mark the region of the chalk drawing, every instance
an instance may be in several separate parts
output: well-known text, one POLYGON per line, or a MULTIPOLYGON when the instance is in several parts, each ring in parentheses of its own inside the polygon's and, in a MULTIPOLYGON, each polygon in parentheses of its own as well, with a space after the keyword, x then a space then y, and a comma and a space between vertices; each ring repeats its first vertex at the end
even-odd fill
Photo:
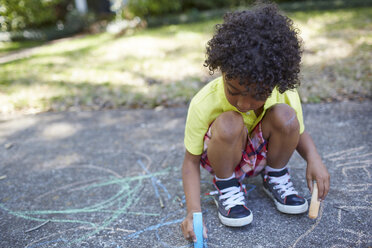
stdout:
POLYGON ((357 161, 353 161, 341 164, 337 164, 336 166, 337 168, 340 167, 347 165, 360 164, 371 163, 372 160, 363 160, 359 161, 359 160, 357 161))
MULTIPOLYGON (((355 171, 364 175, 359 183, 344 183, 342 191, 347 195, 348 194, 354 196, 355 199, 359 199, 359 201, 352 201, 352 205, 347 202, 336 207, 338 208, 337 215, 337 221, 339 225, 342 225, 343 216, 348 214, 349 212, 360 211, 372 211, 371 201, 369 199, 370 195, 370 188, 372 185, 371 181, 364 181, 371 179, 370 169, 372 162, 370 148, 363 146, 358 147, 345 150, 327 156, 328 159, 335 162, 342 161, 342 163, 338 163, 335 167, 341 170, 343 176, 347 179, 350 177, 350 172, 355 171), (359 195, 363 197, 355 197, 359 195)), ((371 234, 366 234, 360 230, 354 230, 341 228, 342 235, 338 238, 339 244, 334 244, 331 248, 344 247, 360 247, 371 242, 371 234)))
POLYGON ((351 192, 363 192, 368 190, 371 185, 372 187, 372 183, 363 183, 361 184, 347 184, 346 191, 351 192))
MULTIPOLYGON (((171 196, 168 191, 166 187, 161 183, 159 179, 156 178, 156 176, 151 176, 151 179, 153 187, 155 191, 155 193, 158 199, 160 197, 159 195, 157 186, 160 186, 164 191, 167 195, 168 199, 171 199, 171 196)), ((151 174, 140 159, 136 161, 143 169, 144 171, 145 169, 146 174, 151 174)))
POLYGON ((350 170, 363 169, 366 174, 369 177, 367 178, 371 178, 371 176, 369 170, 366 168, 369 168, 371 164, 366 164, 368 165, 358 166, 349 166, 342 168, 342 172, 345 177, 347 177, 347 170, 350 170))
POLYGON ((338 212, 338 222, 340 225, 342 217, 342 213, 343 209, 339 209, 338 212))
POLYGON ((370 203, 372 203, 372 199, 371 201, 370 199, 372 195, 372 194, 367 194, 364 198, 365 202, 370 203))
MULTIPOLYGON (((77 226, 79 227, 75 227, 71 228, 51 234, 36 240, 30 243, 25 247, 30 248, 32 248, 41 247, 46 244, 60 243, 61 242, 65 244, 69 244, 69 240, 62 238, 55 239, 53 240, 47 240, 51 238, 52 238, 56 236, 61 236, 69 232, 76 232, 76 230, 90 230, 95 229, 85 226, 77 226), (43 241, 45 240, 49 241, 43 241)), ((105 228, 102 230, 109 230, 117 232, 124 232, 129 233, 134 232, 133 230, 129 230, 118 228, 105 228)))
POLYGON ((324 208, 324 204, 321 204, 318 217, 316 220, 316 222, 303 234, 299 237, 297 239, 290 247, 293 248, 295 248, 299 242, 311 233, 319 224, 322 218, 324 208))
POLYGON ((367 210, 371 211, 372 209, 372 207, 370 206, 350 206, 346 205, 344 206, 340 206, 336 207, 339 208, 338 215, 338 223, 341 224, 342 218, 342 213, 345 212, 360 210, 367 210))
MULTIPOLYGON (((185 214, 184 210, 182 209, 177 211, 173 211, 171 214, 167 214, 166 216, 162 218, 158 224, 150 226, 136 232, 129 234, 126 235, 122 237, 125 240, 130 239, 134 239, 139 238, 140 235, 146 232, 151 231, 155 231, 155 235, 157 239, 157 240, 162 246, 163 247, 178 248, 189 247, 194 247, 193 243, 189 243, 186 245, 180 246, 176 246, 173 244, 168 244, 169 240, 165 241, 166 240, 162 239, 159 231, 162 227, 167 226, 175 225, 176 230, 179 230, 180 237, 182 236, 181 229, 180 231, 179 225, 183 220, 185 218, 179 218, 171 219, 171 215, 178 216, 184 216, 185 214)), ((207 238, 207 240, 204 240, 204 246, 205 248, 212 247, 219 247, 221 246, 210 243, 207 238)), ((201 202, 210 201, 210 197, 207 197, 201 202)), ((206 209, 203 213, 203 214, 208 213, 206 209)))
POLYGON ((372 210, 372 206, 351 206, 345 205, 347 206, 339 206, 340 209, 350 210, 354 211, 355 210, 361 210, 359 209, 366 210, 372 210))
MULTIPOLYGON (((329 154, 323 157, 330 161, 338 163, 334 167, 340 170, 343 176, 347 179, 351 171, 352 172, 359 171, 365 175, 364 179, 370 179, 371 175, 369 170, 372 163, 372 159, 370 159, 372 154, 365 145, 360 147, 352 148, 329 154)), ((372 209, 369 192, 372 185, 372 183, 362 181, 359 183, 344 183, 341 191, 355 195, 356 193, 367 194, 364 198, 358 198, 365 200, 361 202, 357 202, 357 205, 340 204, 340 205, 334 207, 338 208, 337 215, 337 221, 341 226, 343 214, 354 211, 371 211, 372 209), (363 205, 368 202, 367 206, 363 205)), ((345 247, 345 244, 351 245, 348 247, 361 247, 361 245, 366 244, 371 241, 370 235, 366 234, 361 231, 340 228, 343 234, 331 248, 345 247), (345 237, 345 233, 354 234, 347 237, 345 237), (337 244, 340 240, 342 244, 337 244)), ((319 216, 314 224, 291 245, 292 248, 296 247, 305 237, 309 236, 320 223, 323 215, 324 207, 324 202, 321 205, 319 216)))
POLYGON ((358 247, 362 247, 362 245, 367 244, 372 242, 372 238, 370 235, 366 234, 362 231, 357 231, 350 229, 344 229, 344 228, 340 231, 344 233, 343 234, 342 237, 338 238, 338 242, 339 240, 341 244, 335 244, 330 248, 336 248, 343 247, 341 248, 348 247, 352 247, 356 248, 358 247), (349 239, 344 236, 353 236, 351 237, 353 238, 349 239), (348 244, 348 246, 345 245, 348 244))
POLYGON ((348 149, 344 150, 329 154, 328 154, 323 157, 332 161, 334 161, 346 159, 351 155, 353 155, 357 152, 362 150, 365 149, 365 146, 360 146, 360 147, 348 149))
POLYGON ((49 191, 34 198, 34 200, 38 200, 47 196, 48 195, 53 194, 58 191, 60 191, 66 189, 72 188, 74 191, 78 185, 86 185, 91 183, 96 182, 103 179, 101 176, 100 178, 96 178, 84 181, 75 182, 70 184, 65 185, 61 187, 59 187, 53 190, 49 191))
MULTIPOLYGON (((112 170, 89 164, 87 165, 82 164, 68 167, 62 167, 58 170, 85 169, 102 171, 101 175, 105 173, 109 175, 80 182, 76 182, 56 188, 42 194, 35 199, 39 200, 62 191, 66 192, 70 192, 94 190, 107 186, 113 186, 118 187, 117 191, 106 199, 102 200, 91 205, 77 208, 57 209, 16 210, 10 209, 5 204, 1 203, 0 208, 12 215, 28 220, 40 222, 50 221, 50 223, 71 223, 75 227, 65 230, 56 232, 37 239, 27 245, 26 247, 43 247, 55 245, 75 246, 102 231, 120 232, 131 235, 138 235, 145 232, 155 231, 155 236, 164 247, 167 243, 161 240, 158 230, 162 227, 177 224, 178 229, 181 219, 170 220, 166 221, 162 218, 158 224, 147 227, 142 230, 132 230, 124 228, 115 228, 111 226, 120 216, 127 215, 137 215, 158 218, 161 214, 136 211, 131 211, 137 205, 144 188, 148 183, 144 180, 151 180, 153 187, 160 188, 165 194, 167 200, 171 199, 171 195, 165 186, 163 185, 158 177, 163 176, 167 176, 171 170, 163 167, 160 171, 150 173, 151 159, 145 155, 141 157, 147 160, 146 166, 139 157, 138 162, 146 174, 129 177, 124 177, 112 170), (87 213, 100 214, 103 219, 98 223, 93 216, 90 220, 82 219, 79 214, 89 214, 87 213), (77 235, 77 230, 83 230, 85 233, 77 235), (64 236, 68 233, 73 235, 68 236, 64 236)), ((180 247, 191 247, 187 240, 182 241, 188 244, 180 247)))
MULTIPOLYGON (((156 171, 151 167, 152 161, 147 155, 139 152, 136 155, 139 172, 135 175, 130 177, 124 177, 115 171, 90 164, 82 164, 59 168, 58 170, 85 169, 101 171, 100 176, 83 181, 75 182, 43 192, 34 200, 49 198, 59 192, 82 193, 108 186, 114 187, 113 194, 104 199, 89 205, 75 208, 18 210, 11 209, 4 203, 0 203, 0 208, 12 215, 41 223, 49 221, 49 225, 61 223, 71 223, 71 228, 50 233, 42 237, 36 237, 25 247, 29 248, 50 247, 66 247, 70 246, 75 247, 91 238, 96 237, 103 231, 118 234, 124 240, 136 239, 143 235, 147 235, 151 232, 162 247, 190 247, 194 245, 180 238, 178 246, 170 244, 171 240, 165 240, 162 230, 175 229, 179 231, 180 236, 182 236, 179 226, 183 219, 185 209, 178 206, 179 202, 176 199, 178 193, 170 192, 162 182, 163 177, 168 178, 170 173, 175 170, 174 166, 166 166, 167 158, 163 160, 160 170, 156 171), (159 212, 133 211, 139 203, 140 196, 147 184, 154 189, 155 196, 163 196, 167 204, 177 204, 178 210, 169 215, 164 216, 159 212), (135 230, 123 224, 117 229, 117 220, 122 216, 147 216, 152 219, 150 226, 142 226, 135 230), (92 214, 92 218, 81 218, 80 214, 92 214), (94 216, 99 213, 102 219, 97 221, 94 216)), ((371 152, 365 152, 367 147, 362 146, 326 155, 327 160, 337 163, 335 167, 347 180, 349 172, 361 171, 366 178, 370 179, 371 152), (362 158, 361 161, 355 158, 362 158)), ((362 194, 361 202, 353 202, 354 205, 341 202, 336 213, 337 222, 342 225, 344 216, 353 211, 372 211, 370 192, 371 182, 349 183, 345 181, 343 191, 347 194, 362 194)), ((371 242, 369 233, 358 230, 339 228, 344 234, 335 243, 332 247, 342 247, 341 244, 348 244, 353 247, 360 247, 371 242)), ((325 205, 322 203, 319 216, 314 224, 289 247, 299 247, 302 241, 307 237, 320 225, 325 205)), ((182 185, 180 179, 171 178, 177 182, 177 189, 182 185)), ((42 235, 45 228, 41 228, 36 232, 42 235)), ((181 203, 185 203, 184 196, 179 197, 181 203)), ((219 247, 209 242, 210 247, 219 247)), ((115 244, 118 248, 121 244, 115 244)))

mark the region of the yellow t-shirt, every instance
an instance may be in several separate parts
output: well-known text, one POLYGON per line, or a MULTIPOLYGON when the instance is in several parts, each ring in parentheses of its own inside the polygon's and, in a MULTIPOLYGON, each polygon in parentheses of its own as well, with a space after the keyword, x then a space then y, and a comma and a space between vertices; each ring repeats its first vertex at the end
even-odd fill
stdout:
POLYGON ((248 131, 251 132, 263 117, 267 109, 278 103, 285 103, 292 107, 295 111, 300 125, 300 133, 304 132, 304 127, 302 109, 299 96, 296 90, 289 90, 280 95, 277 89, 274 89, 270 97, 266 101, 264 105, 264 109, 258 118, 252 110, 246 113, 243 113, 237 110, 234 106, 230 104, 226 98, 224 91, 223 78, 219 77, 207 84, 195 95, 191 101, 188 111, 185 130, 184 143, 186 148, 191 154, 198 155, 202 154, 203 148, 204 135, 208 130, 210 124, 222 113, 228 111, 235 111, 241 113, 248 131))

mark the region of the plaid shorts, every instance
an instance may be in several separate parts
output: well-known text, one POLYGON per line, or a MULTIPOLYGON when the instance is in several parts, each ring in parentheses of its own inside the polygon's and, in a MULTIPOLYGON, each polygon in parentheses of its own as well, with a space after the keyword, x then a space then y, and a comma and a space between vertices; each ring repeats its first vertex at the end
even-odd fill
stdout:
MULTIPOLYGON (((242 157, 240 163, 236 166, 235 171, 235 176, 240 180, 244 179, 244 177, 250 177, 258 175, 264 168, 266 164, 267 147, 267 143, 264 139, 262 133, 261 122, 253 129, 252 134, 248 136, 247 144, 245 148, 242 152, 242 157)), ((204 137, 204 150, 201 157, 201 161, 200 165, 209 172, 214 175, 214 173, 207 156, 207 149, 211 136, 211 125, 204 137)))

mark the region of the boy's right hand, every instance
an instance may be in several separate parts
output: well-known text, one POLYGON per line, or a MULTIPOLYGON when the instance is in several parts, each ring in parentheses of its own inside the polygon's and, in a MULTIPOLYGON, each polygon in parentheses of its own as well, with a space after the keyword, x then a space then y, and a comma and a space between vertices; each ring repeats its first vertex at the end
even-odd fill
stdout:
MULTIPOLYGON (((184 236, 186 240, 187 239, 190 240, 190 239, 194 242, 196 242, 196 236, 193 229, 193 212, 189 212, 181 224, 181 228, 184 236)), ((204 219, 203 222, 203 236, 206 240, 207 236, 207 229, 204 223, 204 219)))

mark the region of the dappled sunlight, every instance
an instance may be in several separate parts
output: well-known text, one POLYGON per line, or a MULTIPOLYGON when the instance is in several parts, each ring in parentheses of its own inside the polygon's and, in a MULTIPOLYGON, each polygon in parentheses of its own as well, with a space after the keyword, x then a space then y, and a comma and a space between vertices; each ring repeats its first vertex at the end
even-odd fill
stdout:
MULTIPOLYGON (((128 72, 127 70, 133 71, 133 75, 137 75, 137 79, 128 77, 120 80, 121 84, 126 84, 140 86, 144 86, 142 77, 150 78, 167 83, 177 81, 182 78, 194 76, 199 77, 203 75, 202 65, 204 61, 204 52, 206 40, 205 35, 191 32, 177 32, 173 39, 161 37, 152 37, 148 36, 132 37, 122 38, 113 43, 108 47, 102 47, 96 50, 92 54, 94 57, 99 58, 102 63, 106 62, 110 64, 114 61, 123 64, 123 71, 128 72), (194 61, 200 61, 197 65, 194 61)), ((111 71, 114 78, 115 73, 111 71)), ((113 82, 116 84, 119 82, 113 82)))
POLYGON ((2 122, 0 130, 0 143, 3 143, 7 141, 9 142, 8 138, 15 134, 19 133, 22 131, 32 127, 33 126, 37 123, 37 120, 36 120, 32 118, 21 118, 14 121, 2 122))
POLYGON ((312 15, 302 12, 293 13, 292 17, 296 25, 300 31, 300 35, 304 42, 304 52, 302 60, 302 84, 300 88, 300 92, 303 102, 317 102, 323 100, 331 101, 333 99, 342 100, 346 97, 351 97, 367 95, 371 94, 370 74, 372 70, 371 63, 372 65, 370 49, 372 42, 372 28, 371 15, 368 9, 347 9, 349 10, 321 11, 315 11, 312 15))
POLYGON ((323 12, 314 12, 314 14, 310 16, 306 13, 300 12, 292 14, 295 24, 300 29, 300 35, 305 43, 305 49, 314 55, 309 60, 310 65, 318 62, 325 58, 329 59, 340 58, 344 58, 348 56, 358 44, 355 44, 354 40, 364 36, 372 37, 370 29, 372 26, 367 14, 359 18, 358 16, 358 12, 354 10, 337 10, 331 12, 327 11, 323 12), (314 58, 315 55, 319 58, 314 58), (321 52, 318 55, 317 52, 321 52))
POLYGON ((365 32, 361 33, 356 31, 350 30, 350 32, 344 32, 348 30, 339 31, 340 22, 347 24, 351 19, 355 17, 356 13, 349 11, 336 11, 331 13, 329 12, 315 14, 315 15, 305 20, 306 21, 301 20, 301 13, 294 15, 295 24, 300 31, 300 36, 304 42, 305 53, 302 60, 304 65, 326 64, 329 61, 333 61, 336 59, 341 59, 346 58, 351 55, 354 50, 359 44, 352 41, 357 38, 366 34, 365 32))
POLYGON ((355 13, 347 11, 342 11, 342 14, 336 12, 331 13, 326 11, 327 12, 320 14, 322 15, 313 15, 315 16, 309 18, 306 22, 307 25, 312 26, 316 29, 319 29, 325 27, 323 26, 334 24, 341 21, 345 23, 349 21, 354 17, 355 13))
POLYGON ((128 57, 135 57, 143 63, 143 59, 154 58, 159 59, 163 59, 176 50, 179 54, 184 54, 184 51, 202 52, 205 42, 206 44, 205 37, 199 34, 188 32, 183 33, 181 32, 175 36, 169 37, 153 37, 147 36, 122 38, 111 44, 107 47, 102 47, 94 51, 92 55, 100 58, 101 61, 111 63, 115 60, 116 61, 124 60, 128 57))
POLYGON ((49 170, 62 169, 71 166, 75 165, 82 160, 82 156, 76 153, 75 153, 70 154, 58 155, 53 159, 45 161, 42 163, 35 165, 33 169, 37 171, 49 170))
POLYGON ((101 34, 97 35, 94 35, 82 37, 77 37, 61 39, 51 43, 51 44, 45 46, 39 53, 39 55, 54 55, 52 56, 59 55, 70 54, 76 52, 78 53, 82 51, 89 51, 97 47, 107 45, 107 42, 113 40, 112 35, 106 34, 101 34))
POLYGON ((167 39, 163 39, 147 37, 142 37, 140 40, 135 37, 131 37, 126 39, 121 39, 113 43, 108 47, 102 47, 94 51, 93 55, 100 58, 103 62, 107 62, 112 63, 114 59, 115 61, 124 60, 128 57, 132 56, 138 59, 143 59, 155 57, 161 59, 165 57, 165 51, 168 49, 172 49, 178 45, 167 39))
MULTIPOLYGON (((199 39, 202 38, 206 38, 204 37, 199 33, 192 32, 188 31, 180 31, 182 32, 177 32, 175 36, 177 38, 181 40, 187 40, 189 39, 194 41, 199 39)), ((201 40, 205 41, 204 39, 201 40)))
MULTIPOLYGON (((354 9, 336 9, 338 10, 333 10, 305 11, 307 12, 301 11, 288 13, 289 17, 294 20, 295 24, 300 24, 311 27, 313 30, 318 32, 327 25, 335 25, 340 24, 336 27, 339 29, 343 29, 347 25, 355 27, 355 20, 360 14, 360 10, 354 9)), ((366 24, 362 22, 362 28, 366 24)), ((365 11, 368 12, 368 9, 367 9, 361 11, 365 11)))
POLYGON ((335 39, 327 37, 315 37, 308 40, 304 40, 305 42, 305 52, 303 56, 302 61, 304 66, 319 64, 325 64, 329 62, 333 62, 336 59, 340 59, 345 58, 351 55, 355 47, 356 46, 349 43, 342 39, 335 39))
POLYGON ((72 136, 80 130, 81 130, 81 127, 76 124, 73 125, 67 122, 56 122, 58 123, 53 123, 49 125, 42 131, 41 136, 42 137, 46 140, 55 140, 67 138, 72 136))
POLYGON ((6 114, 10 114, 16 111, 22 110, 26 114, 30 114, 37 113, 45 109, 45 101, 54 97, 66 94, 66 89, 59 87, 53 87, 47 84, 43 84, 37 83, 39 84, 28 85, 28 86, 22 85, 18 85, 11 93, 7 94, 0 94, 0 112, 6 114))
POLYGON ((47 75, 40 78, 47 82, 47 81, 51 80, 55 82, 68 82, 69 84, 76 85, 89 82, 89 84, 95 85, 102 84, 119 85, 138 86, 142 86, 146 84, 145 80, 134 73, 129 71, 105 70, 104 68, 100 69, 90 69, 83 67, 79 68, 75 67, 66 69, 61 73, 55 73, 51 75, 47 75))
MULTIPOLYGON (((123 107, 145 107, 152 108, 160 105, 169 106, 178 106, 187 103, 190 99, 206 82, 212 79, 207 68, 204 67, 206 44, 213 34, 215 24, 221 23, 223 19, 214 19, 209 21, 187 24, 173 25, 136 31, 132 34, 128 34, 118 37, 108 34, 87 35, 59 40, 40 47, 37 52, 26 58, 1 65, 0 76, 0 114, 17 112, 34 113, 49 110, 90 109, 99 109, 123 107)), ((371 96, 371 57, 372 35, 371 8, 298 12, 289 13, 304 42, 304 52, 302 60, 302 85, 299 89, 304 102, 336 99, 340 100, 345 96, 371 96)))
POLYGON ((314 102, 323 99, 330 101, 333 99, 340 100, 351 97, 360 97, 361 100, 363 96, 359 94, 364 91, 366 95, 372 93, 372 86, 370 82, 372 67, 372 59, 368 49, 362 45, 354 47, 350 55, 344 58, 339 58, 331 60, 325 58, 319 63, 311 65, 304 65, 302 72, 303 78, 300 90, 302 100, 306 102, 309 101, 314 102))
POLYGON ((160 78, 162 80, 167 83, 171 83, 180 79, 190 77, 197 77, 201 78, 204 76, 205 78, 208 74, 203 74, 203 72, 200 67, 202 66, 203 61, 201 61, 200 65, 196 66, 190 66, 190 64, 188 60, 182 59, 176 59, 172 60, 165 61, 161 64, 155 67, 157 69, 152 71, 151 75, 156 78, 160 78))

